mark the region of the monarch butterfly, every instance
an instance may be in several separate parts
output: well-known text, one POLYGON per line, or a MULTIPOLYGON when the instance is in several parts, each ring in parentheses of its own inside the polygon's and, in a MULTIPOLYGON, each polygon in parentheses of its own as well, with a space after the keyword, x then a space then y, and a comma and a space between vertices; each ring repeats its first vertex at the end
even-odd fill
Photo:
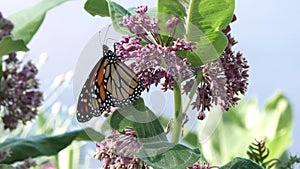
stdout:
POLYGON ((93 117, 98 117, 111 106, 116 107, 123 107, 128 105, 138 99, 144 89, 142 81, 138 79, 137 75, 124 63, 119 60, 117 55, 113 51, 109 50, 108 46, 103 45, 103 58, 99 60, 92 70, 83 87, 79 96, 76 113, 77 119, 81 123, 89 121, 93 117))

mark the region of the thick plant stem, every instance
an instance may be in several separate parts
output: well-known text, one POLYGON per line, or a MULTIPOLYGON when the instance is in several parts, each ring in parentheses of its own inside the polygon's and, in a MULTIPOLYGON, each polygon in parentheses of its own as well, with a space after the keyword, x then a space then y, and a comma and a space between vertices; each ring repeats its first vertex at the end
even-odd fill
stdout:
POLYGON ((175 108, 174 122, 172 132, 172 140, 170 140, 174 143, 178 143, 180 139, 182 131, 183 120, 184 120, 186 113, 196 92, 199 84, 201 81, 203 77, 202 73, 203 72, 199 71, 195 82, 185 103, 184 107, 182 108, 181 86, 181 83, 175 81, 174 90, 173 89, 174 95, 174 110, 175 108))
POLYGON ((174 95, 174 112, 175 110, 174 118, 174 122, 172 132, 172 140, 170 140, 174 143, 178 143, 179 142, 182 130, 182 124, 184 117, 182 113, 182 109, 181 88, 181 83, 176 81, 174 81, 174 91, 173 89, 174 95))

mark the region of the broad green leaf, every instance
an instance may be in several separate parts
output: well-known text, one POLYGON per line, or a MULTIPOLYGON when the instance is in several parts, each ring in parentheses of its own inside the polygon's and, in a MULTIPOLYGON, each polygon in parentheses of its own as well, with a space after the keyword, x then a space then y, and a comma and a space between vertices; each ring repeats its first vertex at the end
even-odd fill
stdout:
POLYGON ((167 141, 166 135, 165 134, 163 128, 158 119, 151 110, 150 110, 146 107, 142 98, 140 98, 131 105, 124 108, 121 108, 114 112, 110 118, 110 123, 111 127, 115 130, 122 130, 129 127, 134 128, 137 134, 137 137, 141 139, 152 138, 150 139, 156 138, 161 141, 167 141))
POLYGON ((16 169, 12 166, 4 164, 0 164, 0 169, 16 169))
POLYGON ((241 157, 248 157, 246 153, 249 145, 256 139, 259 140, 265 140, 267 148, 270 148, 270 154, 265 161, 267 161, 273 158, 280 158, 288 148, 291 143, 292 119, 292 112, 290 103, 282 93, 277 93, 273 99, 267 103, 265 108, 261 111, 258 110, 258 103, 254 100, 247 102, 241 101, 236 108, 232 108, 228 111, 224 113, 221 121, 217 128, 207 141, 201 145, 205 158, 209 161, 213 161, 217 166, 225 163, 234 157, 238 156, 241 157))
POLYGON ((29 50, 26 46, 23 40, 13 40, 11 36, 7 36, 3 38, 0 42, 0 57, 2 57, 4 55, 15 52, 20 51, 27 51, 29 50))
POLYGON ((224 166, 220 167, 220 169, 263 169, 263 167, 262 167, 256 163, 248 159, 240 158, 234 158, 233 160, 228 163, 224 166))
POLYGON ((103 17, 110 16, 108 5, 107 1, 105 0, 87 0, 84 6, 84 9, 93 16, 97 16, 96 15, 103 17))
POLYGON ((184 168, 191 165, 197 161, 200 157, 200 153, 198 149, 193 150, 179 144, 168 143, 167 139, 161 124, 158 119, 151 110, 146 107, 143 100, 139 99, 130 106, 123 108, 119 109, 113 113, 109 120, 111 127, 116 130, 122 130, 125 128, 134 128, 137 134, 137 138, 142 145, 140 152, 134 154, 141 159, 154 168, 166 168, 170 169, 175 168, 184 168))
POLYGON ((69 0, 41 0, 40 2, 32 7, 25 9, 11 15, 12 16, 7 17, 13 22, 14 26, 12 33, 13 34, 15 39, 20 39, 24 40, 25 43, 28 44, 41 25, 45 17, 47 12, 53 8, 69 0))
POLYGON ((129 34, 129 32, 127 28, 122 25, 121 24, 122 21, 124 16, 129 15, 131 15, 131 13, 123 7, 117 3, 116 3, 112 1, 108 0, 109 12, 112 22, 113 25, 116 31, 117 31, 124 34, 129 34))
POLYGON ((196 50, 194 55, 187 56, 188 60, 192 63, 192 66, 200 66, 201 64, 210 62, 217 59, 221 55, 225 48, 227 44, 227 38, 222 32, 230 22, 233 16, 234 8, 235 4, 234 0, 176 0, 170 1, 158 0, 158 9, 160 21, 164 21, 169 18, 162 18, 163 14, 169 14, 170 17, 177 16, 185 20, 184 26, 180 30, 180 31, 187 41, 191 41, 198 42, 197 46, 198 50, 196 50))
POLYGON ((191 166, 196 162, 198 161, 200 157, 200 153, 199 149, 191 149, 183 145, 179 144, 169 143, 165 142, 165 143, 144 144, 142 149, 136 154, 135 155, 147 163, 147 164, 156 169, 184 169, 187 167, 191 166))
MULTIPOLYGON (((58 152, 71 144, 73 140, 91 140, 83 135, 85 135, 85 130, 76 130, 78 131, 74 131, 59 135, 53 136, 39 135, 27 138, 11 138, 6 140, 2 143, 0 145, 0 150, 5 150, 9 149, 12 153, 12 155, 0 163, 9 164, 13 163, 17 161, 22 161, 30 157, 47 156, 56 155, 58 152)), ((104 136, 100 134, 99 133, 99 138, 104 138, 104 136)))

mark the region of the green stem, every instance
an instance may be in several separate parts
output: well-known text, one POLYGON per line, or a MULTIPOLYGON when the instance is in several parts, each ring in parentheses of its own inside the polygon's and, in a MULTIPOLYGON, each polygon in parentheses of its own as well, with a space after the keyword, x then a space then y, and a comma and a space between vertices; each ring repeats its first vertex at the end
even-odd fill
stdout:
POLYGON ((60 169, 59 166, 59 159, 58 154, 54 156, 54 166, 57 168, 55 169, 60 169))
POLYGON ((69 156, 68 165, 68 169, 73 169, 73 157, 74 151, 73 153, 73 148, 71 147, 69 151, 69 155, 67 156, 69 156))
POLYGON ((198 86, 201 81, 203 77, 203 75, 201 71, 198 71, 198 73, 196 79, 196 84, 195 82, 186 101, 184 106, 182 110, 182 108, 181 85, 181 83, 175 81, 174 84, 174 91, 173 89, 174 95, 174 105, 175 111, 174 122, 172 132, 172 140, 170 140, 174 143, 178 143, 180 139, 182 131, 182 124, 189 106, 197 90, 198 86))
POLYGON ((182 128, 182 124, 184 117, 182 113, 182 109, 181 102, 182 104, 181 95, 181 83, 176 81, 174 81, 174 90, 173 88, 174 96, 174 110, 175 108, 174 122, 172 132, 172 140, 170 140, 174 143, 178 143, 180 139, 182 128))

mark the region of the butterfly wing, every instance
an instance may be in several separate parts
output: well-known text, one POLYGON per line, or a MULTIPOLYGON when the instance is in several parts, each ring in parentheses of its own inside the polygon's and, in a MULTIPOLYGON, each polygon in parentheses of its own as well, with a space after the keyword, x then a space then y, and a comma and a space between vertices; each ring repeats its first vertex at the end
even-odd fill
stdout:
MULTIPOLYGON (((90 74, 89 75, 80 93, 80 94, 77 105, 76 116, 78 121, 82 123, 88 121, 94 116, 96 117, 101 115, 107 108, 107 106, 103 105, 103 100, 99 99, 99 98, 96 94, 97 86, 95 86, 96 77, 97 73, 103 64, 103 59, 102 59, 98 61, 98 62, 94 67, 90 74)), ((106 97, 105 92, 101 97, 105 98, 106 97)))
POLYGON ((78 101, 76 114, 78 122, 87 122, 94 116, 96 117, 100 115, 111 106, 118 107, 124 107, 138 99, 142 92, 144 88, 142 82, 138 78, 136 74, 124 63, 117 59, 117 56, 111 51, 109 51, 107 46, 107 50, 104 50, 104 56, 95 66, 91 72, 83 87, 78 101))
POLYGON ((107 97, 108 98, 110 98, 113 107, 124 107, 138 99, 142 92, 144 88, 142 83, 138 78, 136 74, 124 63, 118 60, 115 61, 115 62, 107 64, 105 68, 104 80, 105 78, 104 85, 106 91, 107 97))

